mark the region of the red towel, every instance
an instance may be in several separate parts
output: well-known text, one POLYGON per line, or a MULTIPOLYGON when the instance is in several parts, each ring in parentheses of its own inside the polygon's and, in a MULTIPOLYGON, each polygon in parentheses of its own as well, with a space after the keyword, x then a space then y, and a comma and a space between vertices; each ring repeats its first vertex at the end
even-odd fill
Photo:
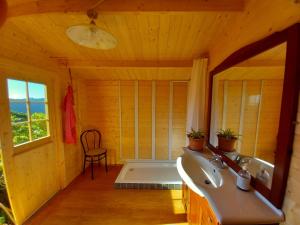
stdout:
POLYGON ((76 118, 73 106, 74 105, 73 90, 71 85, 68 86, 66 97, 65 95, 63 105, 64 115, 64 139, 65 143, 70 144, 76 144, 76 118))

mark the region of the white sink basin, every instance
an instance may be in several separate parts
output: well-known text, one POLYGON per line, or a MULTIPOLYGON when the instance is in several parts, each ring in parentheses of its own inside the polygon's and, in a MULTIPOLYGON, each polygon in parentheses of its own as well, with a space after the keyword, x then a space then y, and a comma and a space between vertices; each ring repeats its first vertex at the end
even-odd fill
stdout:
POLYGON ((223 183, 223 179, 221 174, 218 169, 212 164, 209 161, 205 156, 196 152, 185 151, 184 156, 177 158, 177 165, 178 171, 184 181, 190 185, 200 186, 204 188, 217 188, 221 187, 223 183))

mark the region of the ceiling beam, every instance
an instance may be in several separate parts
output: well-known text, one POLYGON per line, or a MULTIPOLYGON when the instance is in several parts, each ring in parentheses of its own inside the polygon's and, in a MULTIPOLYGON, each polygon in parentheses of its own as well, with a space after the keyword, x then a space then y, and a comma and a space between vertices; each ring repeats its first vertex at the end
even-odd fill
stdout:
POLYGON ((90 60, 72 59, 56 58, 56 59, 58 63, 61 67, 76 68, 92 68, 96 69, 115 68, 190 68, 194 65, 192 60, 165 60, 161 61, 151 60, 137 60, 139 61, 131 60, 90 60))
MULTIPOLYGON (((98 11, 104 13, 141 12, 189 12, 212 11, 243 11, 245 0, 191 0, 187 1, 181 0, 104 0, 97 8, 98 11)), ((45 13, 55 13, 78 12, 84 12, 95 4, 100 0, 34 0, 23 2, 19 0, 17 4, 8 6, 8 17, 13 17, 45 13)))

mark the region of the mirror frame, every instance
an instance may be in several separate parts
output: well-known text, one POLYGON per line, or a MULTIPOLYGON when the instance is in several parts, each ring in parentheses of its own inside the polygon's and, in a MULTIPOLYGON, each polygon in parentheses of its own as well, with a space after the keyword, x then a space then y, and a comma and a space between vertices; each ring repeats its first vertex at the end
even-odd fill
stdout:
POLYGON ((285 194, 289 170, 291 158, 293 150, 293 145, 294 135, 297 118, 298 104, 300 81, 300 23, 297 23, 281 31, 274 33, 263 39, 248 45, 236 51, 223 61, 223 62, 210 72, 209 79, 208 112, 208 119, 207 123, 208 133, 208 147, 215 153, 221 155, 222 159, 235 171, 237 172, 242 168, 234 162, 219 150, 210 144, 210 131, 212 99, 213 77, 219 73, 233 66, 276 46, 285 42, 287 42, 283 90, 278 134, 281 138, 277 140, 277 145, 275 153, 275 157, 274 170, 271 189, 268 189, 264 184, 254 177, 252 177, 251 183, 252 187, 260 193, 274 205, 278 208, 282 208, 285 194))

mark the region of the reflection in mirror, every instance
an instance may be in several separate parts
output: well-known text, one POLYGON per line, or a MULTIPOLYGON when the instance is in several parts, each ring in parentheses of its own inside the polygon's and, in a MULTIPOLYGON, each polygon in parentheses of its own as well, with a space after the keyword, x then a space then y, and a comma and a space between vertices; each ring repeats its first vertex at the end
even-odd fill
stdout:
POLYGON ((269 189, 271 187, 276 147, 281 107, 281 103, 286 52, 286 42, 219 73, 214 76, 213 85, 212 112, 211 118, 210 142, 214 147, 218 148, 218 139, 216 133, 222 129, 230 129, 236 134, 240 135, 235 144, 234 152, 227 152, 226 155, 242 167, 246 167, 251 173, 255 177, 259 178, 269 189))

